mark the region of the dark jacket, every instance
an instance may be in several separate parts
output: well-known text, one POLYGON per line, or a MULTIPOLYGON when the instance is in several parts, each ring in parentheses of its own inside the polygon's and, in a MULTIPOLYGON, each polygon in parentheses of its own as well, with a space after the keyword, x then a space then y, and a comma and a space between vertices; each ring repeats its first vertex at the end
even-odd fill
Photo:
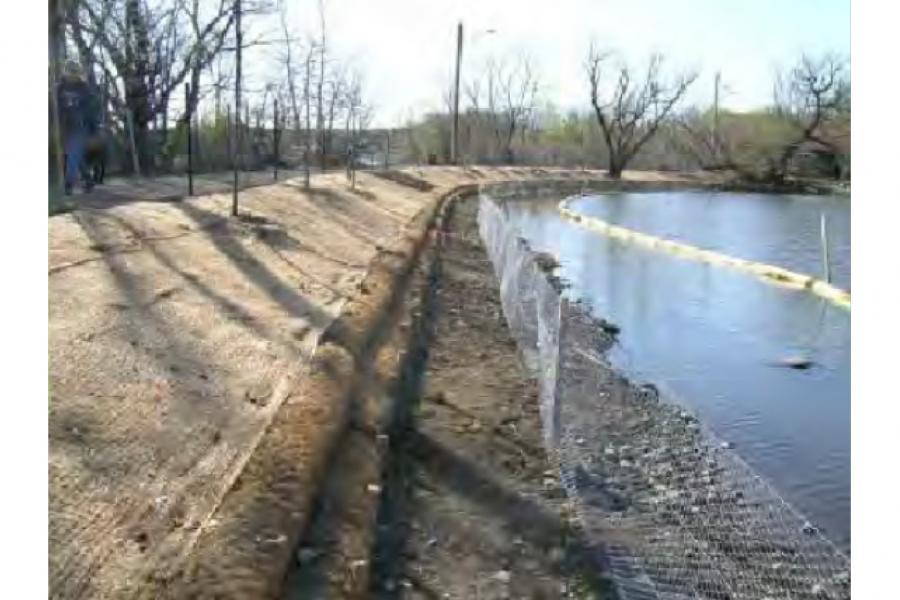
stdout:
POLYGON ((91 134, 96 133, 98 122, 98 108, 96 98, 89 85, 85 81, 76 79, 77 80, 63 80, 57 87, 61 126, 65 134, 80 132, 91 134))

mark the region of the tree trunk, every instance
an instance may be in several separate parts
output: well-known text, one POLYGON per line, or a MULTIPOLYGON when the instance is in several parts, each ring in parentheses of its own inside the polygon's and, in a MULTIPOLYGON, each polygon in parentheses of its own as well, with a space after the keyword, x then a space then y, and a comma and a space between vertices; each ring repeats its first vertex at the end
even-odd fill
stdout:
POLYGON ((63 193, 65 175, 64 168, 63 147, 57 95, 57 88, 58 71, 61 58, 61 49, 64 45, 62 41, 62 21, 60 0, 50 0, 49 6, 50 26, 49 36, 50 64, 49 82, 53 140, 54 150, 54 158, 57 192, 63 193))
POLYGON ((128 0, 126 6, 126 22, 128 43, 126 49, 127 62, 133 69, 124 77, 126 84, 126 105, 131 110, 133 133, 140 166, 145 172, 153 170, 153 157, 149 147, 149 124, 152 118, 150 113, 149 98, 150 91, 147 86, 149 71, 149 55, 150 45, 145 24, 138 0, 128 0))
MULTIPOLYGON (((185 113, 191 115, 195 114, 198 104, 201 73, 201 66, 195 62, 195 66, 192 68, 190 80, 190 92, 187 106, 185 108, 185 113)), ((217 111, 218 109, 218 100, 217 102, 217 111)))
POLYGON ((323 170, 325 168, 327 157, 330 154, 332 147, 335 113, 335 108, 338 96, 340 92, 340 87, 336 80, 332 90, 332 94, 329 103, 327 124, 323 132, 322 158, 323 170))
POLYGON ((608 174, 609 178, 620 181, 624 167, 624 164, 616 157, 615 153, 611 152, 609 160, 608 174))
POLYGON ((165 150, 162 154, 162 169, 167 172, 171 171, 174 163, 174 158, 172 153, 176 150, 169 145, 168 103, 168 98, 163 103, 161 118, 162 121, 160 131, 159 139, 162 146, 165 150))
POLYGON ((326 36, 324 6, 323 1, 319 0, 318 8, 319 12, 321 29, 321 39, 319 63, 320 68, 317 93, 317 128, 322 172, 326 170, 326 161, 324 149, 324 99, 323 95, 324 91, 325 64, 326 52, 326 36))

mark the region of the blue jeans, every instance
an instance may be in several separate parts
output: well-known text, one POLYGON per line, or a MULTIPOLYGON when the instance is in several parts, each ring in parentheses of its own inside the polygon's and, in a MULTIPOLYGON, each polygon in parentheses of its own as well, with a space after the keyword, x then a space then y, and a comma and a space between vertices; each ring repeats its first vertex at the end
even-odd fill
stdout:
POLYGON ((68 134, 66 138, 64 150, 66 158, 65 171, 65 183, 67 188, 73 187, 79 175, 86 181, 83 176, 84 164, 84 156, 87 138, 86 132, 82 131, 76 131, 68 134))

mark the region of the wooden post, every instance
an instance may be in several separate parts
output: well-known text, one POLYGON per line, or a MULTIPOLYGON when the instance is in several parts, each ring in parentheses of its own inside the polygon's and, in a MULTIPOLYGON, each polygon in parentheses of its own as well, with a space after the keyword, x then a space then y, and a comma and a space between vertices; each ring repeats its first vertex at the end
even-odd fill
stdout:
POLYGON ((384 169, 387 170, 389 169, 389 161, 391 145, 391 131, 389 127, 386 132, 386 145, 384 157, 384 169))
POLYGON ((275 181, 278 181, 279 152, 280 134, 278 127, 279 123, 278 122, 278 100, 276 96, 273 100, 273 146, 274 164, 273 177, 275 181))
POLYGON ((242 43, 241 18, 241 0, 235 0, 234 7, 235 20, 236 52, 235 104, 235 143, 233 144, 234 158, 232 201, 231 215, 236 217, 238 214, 238 197, 239 171, 241 167, 241 158, 240 154, 241 142, 241 129, 239 124, 241 105, 241 65, 242 43))
POLYGON ((194 193, 193 182, 193 160, 192 137, 192 113, 190 105, 191 89, 190 83, 185 83, 185 110, 186 112, 185 121, 187 137, 187 164, 188 186, 188 195, 192 197, 194 193))
POLYGON ((821 213, 820 226, 824 278, 827 283, 831 283, 831 274, 828 239, 827 232, 827 221, 825 213, 821 213))

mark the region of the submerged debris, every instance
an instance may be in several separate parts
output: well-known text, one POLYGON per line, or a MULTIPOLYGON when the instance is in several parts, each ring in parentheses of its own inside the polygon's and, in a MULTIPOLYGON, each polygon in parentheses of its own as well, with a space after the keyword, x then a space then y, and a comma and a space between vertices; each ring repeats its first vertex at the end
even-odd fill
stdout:
POLYGON ((558 261, 552 254, 542 252, 534 254, 534 261, 540 270, 546 273, 551 273, 560 267, 560 263, 558 261))
POLYGON ((614 336, 618 335, 622 329, 617 325, 602 318, 598 320, 598 324, 603 331, 608 334, 614 336))
POLYGON ((814 361, 808 358, 801 356, 789 356, 769 364, 773 366, 795 369, 796 370, 806 370, 815 365, 814 361))

